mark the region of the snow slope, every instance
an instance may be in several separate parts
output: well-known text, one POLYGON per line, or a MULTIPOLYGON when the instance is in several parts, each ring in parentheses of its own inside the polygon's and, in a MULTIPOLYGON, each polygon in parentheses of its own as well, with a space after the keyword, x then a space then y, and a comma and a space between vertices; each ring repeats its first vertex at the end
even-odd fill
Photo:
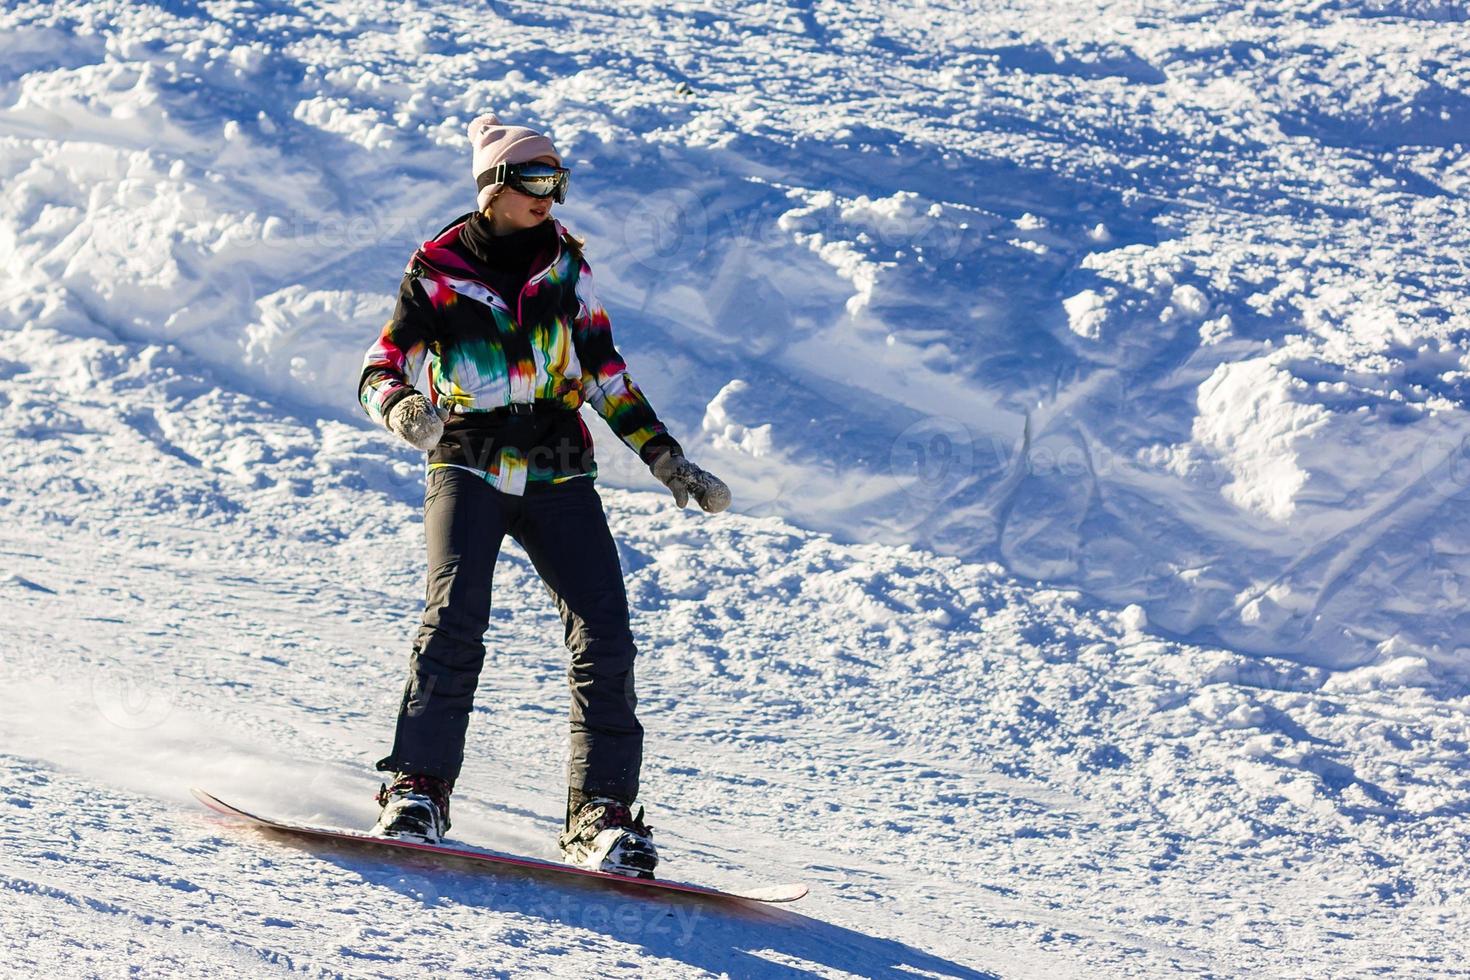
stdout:
MULTIPOLYGON (((0 548, 6 709, 0 720, 6 969, 67 975, 343 974, 900 975, 1461 973, 1466 918, 1467 694, 1460 611, 1470 534, 1463 516, 1470 106, 1463 4, 1444 2, 998 4, 656 3, 219 2, 15 4, 0 12, 0 257, 0 548), (191 781, 288 816, 363 823, 419 602, 418 462, 358 418, 353 383, 411 247, 472 199, 462 123, 486 108, 549 127, 577 173, 562 218, 584 234, 633 373, 695 456, 733 483, 737 511, 714 520, 680 512, 604 434, 601 484, 624 558, 642 651, 650 814, 671 865, 814 884, 795 911, 736 912, 313 851, 239 833, 193 812, 191 781)), ((483 699, 455 812, 463 839, 549 854, 563 763, 563 661, 535 575, 515 550, 501 567, 483 699)))
POLYGON ((412 245, 466 205, 463 123, 486 106, 550 126, 578 171, 566 218, 589 237, 610 297, 662 408, 735 478, 746 513, 774 514, 854 540, 908 542, 1143 606, 1171 634, 1343 667, 1414 654, 1450 684, 1466 681, 1454 599, 1466 589, 1462 415, 1470 116, 1461 7, 1410 4, 1110 5, 1102 12, 922 5, 896 17, 858 5, 413 6, 20 4, 4 120, 11 195, 3 210, 17 318, 178 345, 224 369, 248 368, 251 388, 351 418, 350 388, 364 323, 382 318, 392 278, 412 245), (67 303, 45 300, 45 283, 65 287, 67 303))

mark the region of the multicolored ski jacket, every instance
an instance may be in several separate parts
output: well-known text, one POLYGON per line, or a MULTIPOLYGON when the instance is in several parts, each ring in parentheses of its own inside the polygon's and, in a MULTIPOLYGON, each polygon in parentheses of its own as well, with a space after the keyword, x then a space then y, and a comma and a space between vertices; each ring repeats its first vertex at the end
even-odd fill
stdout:
POLYGON ((503 493, 523 494, 528 482, 558 481, 596 473, 591 437, 576 410, 588 402, 622 441, 649 463, 666 448, 680 450, 630 375, 613 342, 608 315, 593 292, 590 268, 563 226, 553 220, 556 242, 532 263, 530 275, 517 297, 500 297, 465 247, 457 247, 468 216, 461 217, 417 250, 406 269, 394 314, 365 358, 358 396, 369 417, 384 425, 395 403, 415 392, 414 382, 427 356, 429 401, 450 412, 440 444, 429 452, 429 467, 456 466, 478 472, 503 493))

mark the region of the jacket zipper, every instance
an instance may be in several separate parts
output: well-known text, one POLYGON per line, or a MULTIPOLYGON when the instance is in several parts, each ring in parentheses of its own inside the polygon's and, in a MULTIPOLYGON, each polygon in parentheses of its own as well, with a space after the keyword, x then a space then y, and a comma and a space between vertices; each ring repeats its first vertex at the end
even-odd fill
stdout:
POLYGON ((562 255, 562 245, 559 237, 557 247, 550 263, 537 274, 527 279, 521 288, 517 296, 516 317, 518 326, 522 324, 521 306, 525 290, 533 283, 539 280, 549 273, 556 265, 562 255))
MULTIPOLYGON (((557 247, 550 262, 536 274, 527 279, 518 293, 516 306, 514 312, 517 331, 525 335, 525 330, 522 318, 522 304, 525 291, 532 284, 543 278, 553 270, 563 254, 563 247, 559 236, 557 247)), ((510 306, 500 294, 489 284, 473 277, 459 275, 434 264, 420 251, 416 256, 416 262, 444 276, 470 282, 481 286, 486 292, 500 300, 507 312, 511 312, 510 306)), ((531 374, 534 378, 535 360, 534 353, 529 336, 523 337, 527 351, 530 355, 531 374)), ((534 389, 531 403, 516 403, 512 394, 510 404, 534 404, 534 389)))

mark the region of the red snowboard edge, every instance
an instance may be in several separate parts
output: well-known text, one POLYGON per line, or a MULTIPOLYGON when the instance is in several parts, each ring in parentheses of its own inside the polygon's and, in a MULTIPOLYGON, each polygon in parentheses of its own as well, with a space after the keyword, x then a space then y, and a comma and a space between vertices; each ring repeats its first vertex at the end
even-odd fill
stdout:
POLYGON ((512 855, 475 847, 454 846, 388 839, 356 831, 291 823, 258 816, 227 803, 200 788, 191 788, 192 795, 202 804, 215 812, 240 819, 260 828, 283 833, 339 840, 389 849, 407 849, 479 863, 513 867, 529 871, 595 879, 619 886, 630 886, 724 900, 732 899, 765 903, 785 903, 797 901, 809 892, 804 884, 777 885, 734 891, 663 879, 640 879, 580 868, 571 865, 512 855))

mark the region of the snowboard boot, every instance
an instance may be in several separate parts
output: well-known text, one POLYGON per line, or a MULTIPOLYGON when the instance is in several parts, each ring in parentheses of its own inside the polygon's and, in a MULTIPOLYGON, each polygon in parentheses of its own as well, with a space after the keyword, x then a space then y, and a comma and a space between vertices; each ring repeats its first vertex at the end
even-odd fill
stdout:
POLYGON ((374 835, 431 844, 438 843, 449 828, 449 798, 453 783, 433 776, 422 774, 397 773, 390 784, 383 784, 375 800, 383 807, 378 820, 370 832, 374 835))
POLYGON ((574 791, 569 796, 566 830, 557 840, 567 862, 586 869, 642 878, 652 878, 657 862, 657 853, 652 841, 652 830, 643 823, 643 808, 634 817, 629 804, 606 796, 584 796, 574 791))

